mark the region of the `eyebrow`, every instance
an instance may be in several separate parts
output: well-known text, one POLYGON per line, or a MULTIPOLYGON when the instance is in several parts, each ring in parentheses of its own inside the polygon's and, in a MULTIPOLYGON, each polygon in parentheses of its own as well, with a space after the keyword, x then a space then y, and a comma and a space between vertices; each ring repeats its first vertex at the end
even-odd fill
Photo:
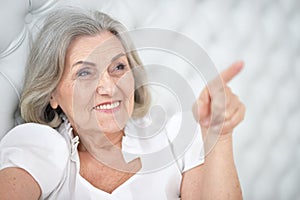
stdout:
MULTIPOLYGON (((73 67, 77 65, 82 64, 89 65, 94 67, 97 65, 95 63, 87 61, 79 61, 75 63, 71 66, 73 67)), ((112 62, 123 56, 127 55, 126 54, 122 52, 123 53, 120 53, 115 56, 111 59, 111 63, 112 62)))
POLYGON ((77 65, 82 64, 93 66, 95 67, 97 65, 95 63, 86 61, 79 61, 75 63, 71 66, 73 67, 77 65))
POLYGON ((118 54, 111 59, 111 63, 112 62, 123 56, 125 56, 125 53, 122 52, 118 54))

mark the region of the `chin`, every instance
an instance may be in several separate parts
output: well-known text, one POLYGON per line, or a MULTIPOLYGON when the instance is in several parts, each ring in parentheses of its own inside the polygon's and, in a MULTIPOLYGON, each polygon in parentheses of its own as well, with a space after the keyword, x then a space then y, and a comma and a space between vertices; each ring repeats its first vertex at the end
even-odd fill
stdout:
POLYGON ((124 113, 112 116, 104 116, 102 117, 98 116, 98 121, 99 129, 104 132, 107 133, 113 133, 118 132, 124 129, 129 119, 128 113, 126 112, 124 112, 124 113))
POLYGON ((120 129, 119 127, 107 127, 101 128, 103 127, 100 128, 101 132, 102 132, 106 134, 113 134, 118 133, 124 129, 120 129))
POLYGON ((121 131, 125 128, 126 124, 125 122, 117 123, 115 122, 117 121, 112 121, 114 122, 110 122, 102 123, 104 122, 99 122, 99 129, 101 132, 108 133, 116 133, 121 131))

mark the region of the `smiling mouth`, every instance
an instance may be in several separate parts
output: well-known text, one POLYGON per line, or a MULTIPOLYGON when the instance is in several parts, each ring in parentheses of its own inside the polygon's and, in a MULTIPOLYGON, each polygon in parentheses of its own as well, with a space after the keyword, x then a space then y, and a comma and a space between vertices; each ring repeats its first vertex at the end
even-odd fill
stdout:
POLYGON ((107 110, 111 110, 117 108, 120 104, 121 101, 114 101, 116 102, 106 103, 100 104, 94 107, 95 110, 105 111, 107 110))

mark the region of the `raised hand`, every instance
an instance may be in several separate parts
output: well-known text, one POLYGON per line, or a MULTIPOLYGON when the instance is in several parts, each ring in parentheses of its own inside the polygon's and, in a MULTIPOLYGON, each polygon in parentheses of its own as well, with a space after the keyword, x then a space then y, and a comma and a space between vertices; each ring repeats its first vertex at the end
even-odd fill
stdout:
POLYGON ((218 131, 222 135, 224 135, 232 132, 235 127, 244 119, 245 111, 245 107, 243 103, 239 99, 231 90, 226 84, 231 80, 240 72, 243 67, 243 62, 235 62, 221 73, 220 76, 209 82, 207 86, 201 93, 196 104, 194 106, 193 111, 195 116, 199 122, 201 127, 202 131, 206 132, 209 128, 218 127, 218 128, 213 129, 218 131))

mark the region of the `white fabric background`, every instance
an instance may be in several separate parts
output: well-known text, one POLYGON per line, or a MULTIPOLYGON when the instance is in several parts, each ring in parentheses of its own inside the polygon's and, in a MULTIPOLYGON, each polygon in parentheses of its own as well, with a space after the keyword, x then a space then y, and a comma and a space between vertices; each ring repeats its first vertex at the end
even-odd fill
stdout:
POLYGON ((22 87, 23 70, 30 43, 40 26, 42 17, 54 8, 63 5, 75 5, 87 8, 95 8, 108 13, 120 20, 130 29, 145 27, 157 27, 174 30, 184 34, 203 46, 216 64, 219 70, 223 69, 235 60, 244 60, 246 64, 241 74, 229 84, 247 106, 246 120, 235 130, 234 137, 235 158, 244 195, 245 200, 267 200, 276 199, 289 200, 300 199, 299 187, 300 183, 300 110, 298 104, 300 94, 298 86, 300 82, 300 0, 188 0, 184 1, 176 0, 153 1, 139 0, 113 0, 109 1, 99 0, 27 0, 1 0, 0 16, 0 106, 0 137, 14 125, 13 115, 18 102, 18 96, 22 87))

